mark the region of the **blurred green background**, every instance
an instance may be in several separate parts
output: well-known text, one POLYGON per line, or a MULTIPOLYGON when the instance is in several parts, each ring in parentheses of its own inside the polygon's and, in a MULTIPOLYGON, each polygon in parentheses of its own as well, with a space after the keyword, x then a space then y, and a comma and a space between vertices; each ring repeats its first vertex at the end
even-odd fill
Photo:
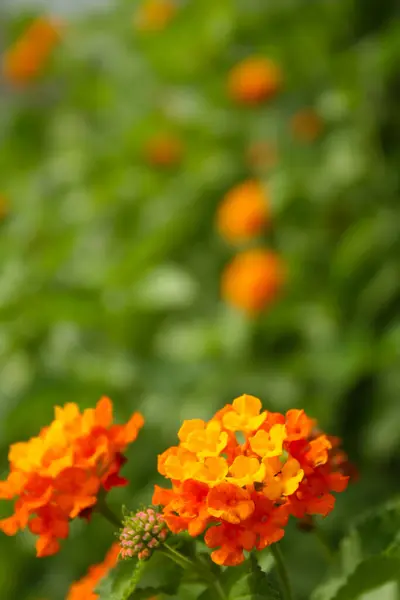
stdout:
MULTIPOLYGON (((45 74, 36 82, 18 90, 2 78, 0 90, 0 191, 7 208, 0 222, 0 469, 6 476, 8 444, 31 437, 52 419, 54 405, 72 401, 87 408, 105 393, 114 400, 116 418, 122 421, 137 409, 144 414, 147 424, 128 453, 129 461, 123 470, 131 480, 130 488, 112 491, 110 504, 134 506, 150 499, 156 475, 156 455, 175 441, 181 419, 211 416, 214 411, 244 392, 259 396, 267 408, 284 411, 291 407, 303 407, 331 433, 339 435, 362 476, 337 502, 337 508, 322 525, 335 544, 353 516, 398 491, 400 432, 400 267, 398 74, 400 26, 394 2, 318 0, 190 0, 180 3, 172 21, 158 32, 137 31, 133 17, 140 3, 117 0, 107 9, 75 12, 45 74), (255 320, 223 304, 219 292, 221 271, 237 250, 224 243, 215 232, 215 213, 224 194, 235 184, 257 176, 270 190, 274 225, 261 242, 279 253, 288 267, 289 279, 283 297, 255 320), (270 57, 281 66, 286 84, 273 100, 254 108, 239 108, 226 93, 228 71, 241 59, 255 55, 270 57), (142 150, 153 135, 172 134, 182 142, 182 162, 168 168, 150 165, 142 150), (292 115, 306 107, 313 107, 325 123, 321 136, 310 145, 294 138, 289 125, 292 115), (273 168, 253 167, 246 158, 247 148, 260 140, 275 146, 279 160, 273 168)), ((114 539, 111 527, 94 518, 90 524, 75 523, 58 556, 36 560, 32 536, 0 537, 0 600, 63 600, 72 581, 80 577, 90 564, 100 561, 114 539)), ((283 544, 300 599, 306 600, 326 567, 314 540, 290 527, 283 544)), ((10 46, 36 13, 14 9, 0 11, 1 51, 10 46)))

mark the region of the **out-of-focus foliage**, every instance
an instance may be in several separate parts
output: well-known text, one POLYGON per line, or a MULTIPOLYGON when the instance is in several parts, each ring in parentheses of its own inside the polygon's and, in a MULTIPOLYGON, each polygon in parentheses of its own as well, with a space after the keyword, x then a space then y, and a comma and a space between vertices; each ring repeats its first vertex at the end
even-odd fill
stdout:
MULTIPOLYGON (((53 406, 72 400, 86 408, 105 393, 113 399, 120 420, 139 409, 147 420, 123 470, 132 482, 128 490, 112 492, 111 503, 133 506, 149 500, 156 476, 156 455, 173 442, 182 418, 206 417, 244 391, 259 396, 271 410, 302 406, 328 430, 343 437, 345 446, 362 477, 338 502, 335 512, 322 525, 334 544, 359 512, 389 497, 398 486, 400 435, 400 353, 399 118, 397 106, 400 25, 395 17, 395 3, 288 0, 189 0, 180 4, 167 26, 154 32, 135 26, 135 3, 119 0, 108 10, 77 17, 65 24, 63 38, 42 78, 20 89, 1 79, 0 97, 0 219, 0 429, 1 467, 5 469, 8 444, 34 435, 52 419, 53 406), (220 275, 236 251, 217 236, 214 215, 228 189, 249 178, 259 178, 268 189, 271 205, 271 228, 258 242, 278 253, 288 267, 285 293, 256 320, 227 307, 220 299, 220 275), (239 106, 226 88, 230 69, 244 58, 261 55, 273 60, 283 70, 283 87, 271 100, 253 107, 239 106), (310 107, 321 117, 322 131, 311 144, 295 134, 293 115, 310 107), (174 161, 158 160, 148 149, 156 138, 173 139, 174 161), (272 148, 276 161, 254 160, 254 145, 272 148)), ((101 561, 113 540, 111 528, 94 518, 90 524, 76 524, 58 556, 36 560, 31 536, 1 537, 0 599, 63 600, 70 583, 82 575, 90 564, 101 561)), ((291 530, 282 542, 299 598, 308 599, 312 588, 320 581, 325 566, 313 539, 291 530)), ((32 15, 1 16, 1 49, 9 47, 27 25, 32 15)))

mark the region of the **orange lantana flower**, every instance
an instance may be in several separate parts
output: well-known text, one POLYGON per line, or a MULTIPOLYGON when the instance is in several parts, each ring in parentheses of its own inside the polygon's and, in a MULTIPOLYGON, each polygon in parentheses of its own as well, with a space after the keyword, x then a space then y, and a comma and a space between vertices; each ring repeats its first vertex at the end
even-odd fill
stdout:
POLYGON ((60 38, 60 21, 47 17, 40 17, 33 21, 26 31, 22 35, 5 53, 3 57, 3 72, 6 79, 15 84, 23 84, 30 81, 36 77, 44 66, 60 38))
POLYGON ((106 555, 104 561, 90 567, 86 575, 76 582, 72 584, 67 595, 66 600, 96 600, 100 597, 94 591, 97 585, 104 576, 116 565, 120 550, 119 543, 114 543, 106 555))
POLYGON ((249 180, 236 186, 227 193, 218 209, 217 218, 217 227, 221 237, 231 243, 242 242, 257 236, 269 223, 269 200, 266 191, 260 183, 254 180, 249 180))
POLYGON ((177 138, 171 135, 163 134, 159 134, 149 139, 144 149, 144 155, 147 162, 151 165, 161 167, 171 167, 179 164, 182 158, 183 148, 181 141, 177 138))
POLYGON ((282 83, 282 73, 280 67, 273 61, 263 57, 250 57, 237 64, 230 72, 228 80, 228 88, 230 96, 238 103, 252 105, 260 103, 274 96, 280 88, 282 83))
POLYGON ((290 127, 294 138, 302 142, 310 143, 319 137, 323 129, 323 122, 320 116, 312 109, 304 109, 297 112, 292 118, 290 122, 290 127))
POLYGON ((314 428, 314 422, 301 410, 290 410, 284 415, 263 410, 259 398, 244 394, 222 409, 207 423, 198 419, 184 421, 179 433, 179 445, 168 449, 159 458, 159 472, 172 483, 172 489, 155 488, 153 503, 162 506, 167 525, 175 533, 186 531, 193 537, 205 532, 205 542, 213 550, 211 557, 218 565, 239 565, 244 559, 244 551, 260 550, 282 538, 290 515, 301 518, 307 515, 320 514, 325 515, 333 509, 335 499, 332 492, 340 492, 346 488, 349 478, 340 465, 345 463, 344 452, 338 461, 338 450, 329 437, 314 428), (188 446, 188 441, 194 434, 193 445, 188 446), (211 447, 212 457, 203 451, 211 447), (179 468, 175 468, 175 461, 179 461, 179 468))
POLYGON ((128 484, 127 480, 119 475, 120 469, 126 460, 122 453, 131 442, 135 440, 144 421, 140 413, 135 413, 125 425, 112 425, 112 402, 103 396, 94 409, 87 409, 80 413, 78 406, 72 403, 55 408, 55 419, 49 426, 42 429, 39 436, 31 438, 28 442, 21 442, 11 445, 9 453, 10 473, 6 480, 0 482, 0 499, 16 499, 13 516, 0 521, 0 530, 11 536, 28 525, 31 532, 39 536, 36 546, 38 557, 56 553, 59 548, 59 540, 68 537, 69 521, 78 516, 88 517, 96 504, 99 492, 128 484))
POLYGON ((173 18, 177 10, 177 6, 176 3, 170 0, 145 0, 140 6, 135 16, 135 25, 140 31, 152 32, 159 31, 165 28, 173 18))
POLYGON ((274 301, 284 282, 284 267, 280 258, 273 252, 262 249, 251 249, 240 253, 228 264, 223 273, 221 283, 221 289, 222 297, 230 304, 250 314, 256 314, 261 311, 268 305, 274 301))

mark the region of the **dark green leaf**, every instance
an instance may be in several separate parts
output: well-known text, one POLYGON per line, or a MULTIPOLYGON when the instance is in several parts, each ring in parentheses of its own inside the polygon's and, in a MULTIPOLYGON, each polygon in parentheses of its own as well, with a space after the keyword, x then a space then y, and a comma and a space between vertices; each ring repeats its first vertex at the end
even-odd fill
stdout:
POLYGON ((125 561, 120 561, 101 582, 97 592, 99 595, 99 600, 129 600, 137 584, 144 566, 144 562, 136 562, 133 560, 129 560, 125 561))
MULTIPOLYGON (((400 511, 400 500, 396 499, 361 516, 354 524, 348 535, 341 542, 339 553, 332 568, 330 577, 315 590, 312 596, 312 600, 352 600, 357 596, 344 595, 349 586, 350 594, 355 586, 360 586, 359 594, 390 580, 399 557, 400 511), (365 590, 361 589, 365 579, 365 590)), ((400 574, 400 562, 397 567, 400 574)))
POLYGON ((228 600, 283 600, 280 588, 272 574, 268 574, 264 573, 254 559, 250 558, 249 562, 246 564, 247 568, 247 572, 243 574, 239 573, 239 577, 231 587, 229 591, 228 600))

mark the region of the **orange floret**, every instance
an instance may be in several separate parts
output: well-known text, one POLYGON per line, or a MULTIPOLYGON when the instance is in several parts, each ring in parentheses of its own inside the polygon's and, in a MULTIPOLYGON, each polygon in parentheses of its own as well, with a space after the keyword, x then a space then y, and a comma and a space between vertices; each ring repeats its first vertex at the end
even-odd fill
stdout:
POLYGON ((298 140, 306 143, 310 143, 316 140, 320 135, 323 129, 323 122, 320 116, 312 109, 304 109, 297 112, 292 118, 290 122, 290 127, 293 137, 298 140))
POLYGON ((14 44, 5 53, 3 57, 3 72, 6 79, 15 84, 23 84, 29 82, 38 75, 45 65, 54 48, 58 44, 60 37, 60 25, 59 21, 48 17, 40 17, 33 21, 28 28, 14 44))
POLYGON ((232 243, 239 243, 250 239, 258 235, 269 223, 270 216, 269 203, 269 199, 265 190, 261 184, 254 180, 249 180, 236 186, 228 192, 219 206, 217 214, 217 228, 222 238, 232 243))
POLYGON ((167 525, 175 533, 186 531, 194 537, 204 533, 205 543, 213 550, 211 557, 216 564, 234 566, 244 561, 244 551, 260 550, 282 538, 290 515, 300 518, 316 514, 326 515, 334 508, 334 492, 341 492, 346 488, 349 478, 339 466, 346 463, 344 452, 338 450, 338 441, 315 429, 315 422, 301 410, 292 409, 285 415, 262 410, 261 400, 245 393, 222 409, 208 422, 198 419, 184 422, 179 431, 179 445, 166 450, 159 460, 159 472, 171 481, 172 489, 166 489, 156 486, 152 502, 162 506, 167 525))
POLYGON ((269 99, 275 95, 281 87, 282 83, 282 73, 280 67, 273 61, 263 57, 250 57, 237 64, 230 72, 228 80, 228 88, 231 98, 242 104, 255 105, 269 99))
POLYGON ((16 497, 13 516, 0 521, 0 529, 9 536, 28 526, 31 532, 39 536, 36 546, 38 557, 53 554, 59 550, 59 540, 68 537, 69 521, 79 516, 88 517, 96 504, 100 490, 108 491, 114 487, 126 485, 128 481, 118 474, 126 460, 123 454, 129 444, 135 440, 144 421, 140 413, 135 413, 125 425, 112 425, 112 404, 108 398, 104 397, 99 400, 95 409, 86 409, 81 413, 74 402, 55 408, 55 419, 49 426, 42 429, 39 435, 26 442, 15 443, 9 449, 10 472, 6 481, 0 482, 0 498, 11 500, 16 497))
POLYGON ((226 267, 221 280, 221 293, 224 300, 228 303, 250 314, 256 314, 260 312, 275 300, 284 283, 284 266, 279 256, 270 251, 262 249, 253 249, 240 252, 226 267))
POLYGON ((135 16, 135 20, 134 20, 136 28, 145 32, 154 32, 163 30, 171 21, 175 16, 177 9, 175 2, 168 0, 145 0, 140 6, 135 16))
POLYGON ((90 567, 86 575, 76 582, 72 584, 67 595, 66 600, 96 600, 100 597, 94 591, 97 585, 104 576, 116 565, 120 550, 119 544, 115 542, 108 552, 103 562, 90 567))
POLYGON ((179 164, 181 161, 183 153, 183 147, 181 141, 177 138, 171 135, 163 134, 159 134, 149 139, 144 149, 144 155, 146 160, 150 165, 160 167, 171 167, 179 164))

